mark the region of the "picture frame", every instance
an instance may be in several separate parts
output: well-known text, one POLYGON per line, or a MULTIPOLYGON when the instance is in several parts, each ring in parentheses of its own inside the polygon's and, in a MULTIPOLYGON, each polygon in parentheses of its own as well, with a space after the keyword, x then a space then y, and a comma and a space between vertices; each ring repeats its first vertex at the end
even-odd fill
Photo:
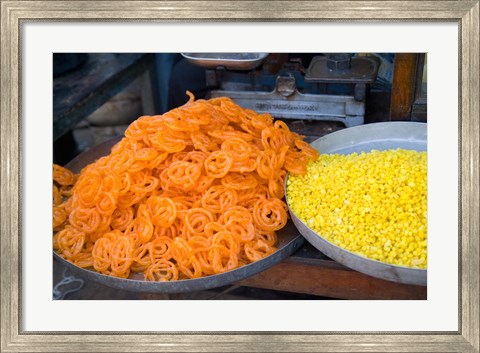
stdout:
POLYGON ((1 204, 0 273, 1 309, 1 352, 34 351, 41 352, 60 351, 65 352, 94 351, 131 352, 137 351, 270 352, 331 352, 335 351, 350 352, 479 352, 480 342, 479 324, 480 320, 479 297, 480 196, 479 171, 480 158, 479 89, 479 1, 407 1, 378 1, 199 1, 108 1, 96 2, 74 1, 1 1, 1 127, 0 131, 1 151, 0 198, 1 204), (21 235, 22 165, 21 132, 22 121, 21 100, 21 24, 32 21, 55 21, 60 20, 93 21, 282 21, 374 21, 378 22, 399 21, 437 21, 456 22, 459 27, 459 204, 459 326, 456 332, 403 333, 313 332, 196 332, 192 333, 92 332, 24 332, 21 326, 21 235))

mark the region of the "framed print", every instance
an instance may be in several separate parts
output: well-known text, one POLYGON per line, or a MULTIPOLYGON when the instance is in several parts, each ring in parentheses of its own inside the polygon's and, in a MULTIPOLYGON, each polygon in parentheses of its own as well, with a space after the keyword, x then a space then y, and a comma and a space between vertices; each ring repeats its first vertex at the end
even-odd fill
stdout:
MULTIPOLYGON (((1 246, 1 352, 34 351, 125 351, 202 351, 371 352, 478 352, 480 345, 479 322, 479 141, 479 1, 338 1, 100 1, 1 1, 1 246), (159 53, 182 53, 183 58, 199 62, 193 54, 203 52, 233 53, 297 53, 321 61, 314 53, 356 53, 355 60, 369 61, 375 53, 387 53, 371 60, 388 60, 390 52, 411 71, 396 74, 394 87, 409 79, 416 82, 406 94, 390 104, 390 120, 400 120, 406 111, 403 99, 408 99, 408 120, 426 120, 428 104, 428 178, 428 287, 417 292, 415 287, 390 287, 392 297, 343 297, 347 301, 274 300, 191 300, 177 296, 167 301, 158 296, 88 297, 101 300, 52 300, 52 257, 50 200, 52 180, 51 167, 60 149, 55 148, 52 160, 52 144, 65 128, 53 121, 59 82, 51 79, 60 65, 51 65, 58 57, 56 53, 80 53, 106 62, 109 55, 117 58, 124 76, 138 74, 132 67, 150 67, 159 53)), ((91 75, 86 69, 69 91, 81 91, 81 79, 100 80, 101 71, 91 75)), ((282 83, 275 82, 278 94, 291 94, 291 77, 282 76, 282 83)), ((254 109, 287 109, 270 96, 254 109)), ((344 58, 327 55, 328 65, 343 65, 344 58)), ((312 81, 316 74, 312 63, 303 73, 312 81)), ((212 82, 227 77, 224 71, 206 77, 212 82)), ((152 104, 142 109, 153 114, 161 108, 152 104)), ((358 98, 363 92, 360 84, 350 93, 358 98)), ((192 78, 180 69, 182 83, 192 78)), ((105 71, 117 69, 107 63, 105 71)), ((99 95, 109 91, 104 85, 99 95)), ((126 84, 120 80, 111 87, 126 84)), ((148 84, 146 75, 140 86, 148 84)), ((298 104, 296 111, 307 108, 298 104)), ((63 247, 64 256, 71 250, 63 247)), ((306 287, 315 279, 303 282, 306 287)), ((86 109, 78 103, 76 110, 86 109)))

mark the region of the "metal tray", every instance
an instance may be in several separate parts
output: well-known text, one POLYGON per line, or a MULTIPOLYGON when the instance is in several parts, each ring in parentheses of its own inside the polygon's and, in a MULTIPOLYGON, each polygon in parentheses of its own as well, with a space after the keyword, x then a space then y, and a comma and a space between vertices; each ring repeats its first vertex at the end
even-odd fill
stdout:
POLYGON ((232 70, 252 70, 259 66, 268 55, 268 53, 180 53, 184 58, 191 63, 198 66, 209 69, 214 69, 221 67, 232 70))
MULTIPOLYGON (((385 150, 393 148, 400 148, 421 151, 427 151, 427 125, 423 123, 405 122, 387 122, 370 124, 349 128, 332 133, 314 141, 311 145, 322 154, 349 154, 354 152, 369 151, 373 149, 380 150, 385 150)), ((348 267, 371 276, 400 283, 427 286, 427 270, 394 265, 366 258, 339 247, 328 241, 300 220, 289 207, 291 219, 301 234, 316 248, 327 256, 348 267)))
MULTIPOLYGON (((53 250, 53 255, 58 261, 78 275, 87 280, 91 280, 110 287, 134 292, 157 293, 180 293, 210 289, 230 284, 252 276, 273 266, 288 257, 304 244, 304 239, 290 220, 285 227, 277 233, 278 240, 277 251, 263 259, 231 271, 220 274, 194 279, 182 280, 167 282, 152 282, 143 280, 143 274, 133 274, 127 279, 118 278, 101 274, 96 272, 92 269, 83 269, 67 261, 61 257, 53 250)), ((115 138, 98 145, 81 154, 68 163, 66 167, 77 173, 84 167, 101 157, 109 154, 111 147, 121 138, 115 138)))

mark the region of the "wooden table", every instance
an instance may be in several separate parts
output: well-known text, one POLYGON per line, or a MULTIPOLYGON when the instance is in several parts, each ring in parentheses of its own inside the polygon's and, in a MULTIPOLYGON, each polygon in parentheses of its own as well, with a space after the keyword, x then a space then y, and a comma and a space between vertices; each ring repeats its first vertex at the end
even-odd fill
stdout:
POLYGON ((418 300, 427 298, 427 287, 401 284, 380 279, 365 275, 344 266, 330 259, 309 244, 305 244, 302 248, 286 260, 261 273, 237 283, 238 285, 252 287, 307 294, 340 299, 359 299, 368 300, 375 299, 418 300))
MULTIPOLYGON (((324 299, 383 300, 421 300, 427 298, 427 287, 411 285, 400 284, 375 278, 350 269, 328 258, 317 250, 307 243, 287 259, 256 275, 226 287, 215 290, 178 294, 166 294, 136 293, 110 288, 100 284, 86 281, 81 289, 68 295, 65 299, 112 299, 139 300, 186 299, 190 300, 219 299, 259 299, 259 295, 263 299, 324 299), (234 294, 241 287, 253 288, 248 295, 239 296, 234 294), (272 290, 273 292, 256 293, 255 289, 263 289, 272 290)), ((65 269, 61 264, 54 260, 54 286, 62 279, 65 269)), ((74 277, 81 279, 78 275, 74 277)))

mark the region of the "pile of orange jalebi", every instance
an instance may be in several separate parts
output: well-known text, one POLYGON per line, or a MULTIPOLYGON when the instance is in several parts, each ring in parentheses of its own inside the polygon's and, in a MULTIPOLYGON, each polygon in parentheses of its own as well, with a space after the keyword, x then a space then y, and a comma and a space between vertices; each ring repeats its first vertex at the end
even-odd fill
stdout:
POLYGON ((53 247, 62 257, 83 268, 91 267, 103 274, 126 278, 133 272, 143 272, 145 280, 164 281, 193 278, 222 273, 263 258, 276 250, 276 231, 285 226, 288 216, 286 204, 282 200, 284 193, 284 182, 287 172, 305 175, 307 163, 319 156, 298 134, 291 132, 285 123, 273 120, 271 116, 239 107, 230 99, 225 97, 196 101, 189 92, 190 99, 185 105, 159 116, 143 116, 134 121, 125 132, 125 137, 112 148, 110 154, 85 167, 78 176, 58 165, 53 166, 53 247))

